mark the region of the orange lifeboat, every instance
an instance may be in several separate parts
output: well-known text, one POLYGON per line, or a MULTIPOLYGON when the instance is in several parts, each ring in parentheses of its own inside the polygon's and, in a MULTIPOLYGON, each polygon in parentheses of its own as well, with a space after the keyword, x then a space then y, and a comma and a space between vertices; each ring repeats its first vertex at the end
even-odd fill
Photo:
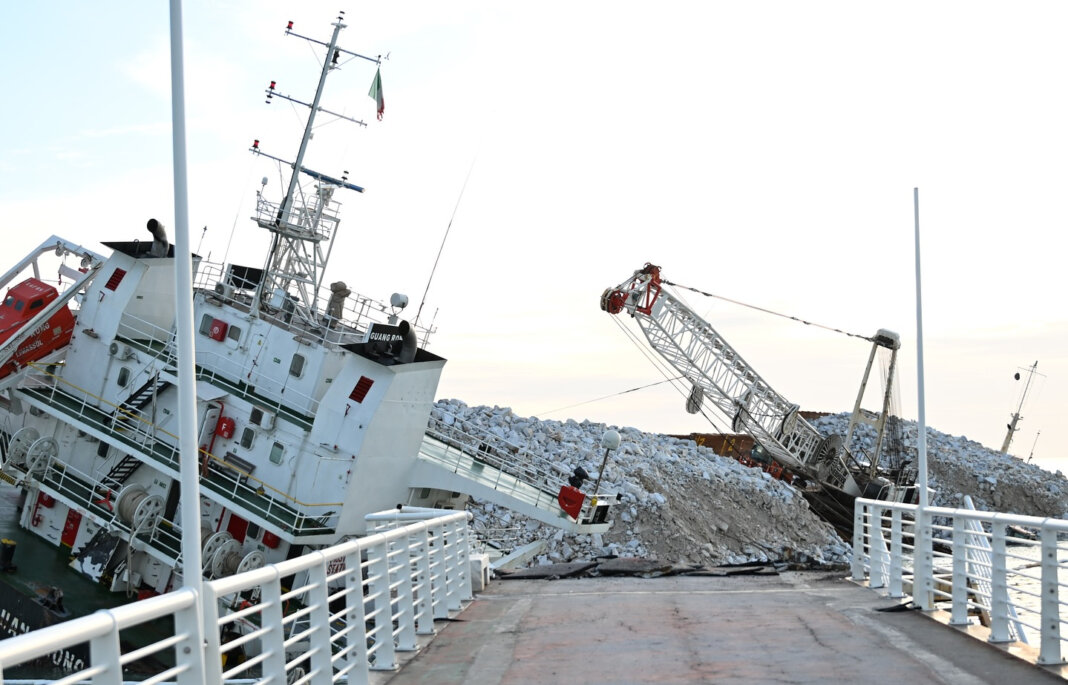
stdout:
MULTIPOLYGON (((57 289, 35 278, 29 278, 10 289, 0 306, 0 344, 12 337, 28 322, 50 303, 59 297, 57 289)), ((23 341, 7 363, 0 367, 0 379, 31 362, 37 360, 69 343, 74 329, 74 316, 68 307, 64 306, 53 314, 48 320, 37 327, 30 336, 23 341)))

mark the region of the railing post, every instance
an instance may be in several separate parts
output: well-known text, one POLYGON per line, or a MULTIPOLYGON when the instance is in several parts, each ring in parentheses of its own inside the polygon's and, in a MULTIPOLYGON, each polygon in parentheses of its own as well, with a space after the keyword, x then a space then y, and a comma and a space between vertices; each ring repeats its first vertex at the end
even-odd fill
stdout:
POLYGON ((459 574, 459 584, 457 589, 458 597, 461 601, 469 601, 473 599, 473 591, 471 573, 471 553, 470 540, 466 519, 459 519, 453 524, 455 532, 454 536, 457 570, 459 574))
POLYGON ((415 628, 415 604, 414 600, 411 558, 412 537, 404 537, 395 540, 391 545, 395 550, 401 551, 396 561, 390 563, 391 569, 396 568, 397 582, 396 596, 397 612, 397 641, 396 650, 401 651, 414 651, 417 647, 415 628))
MULTIPOLYGON (((264 627, 268 629, 267 633, 261 638, 262 650, 265 657, 263 671, 270 673, 284 673, 286 665, 285 644, 285 626, 283 622, 284 614, 280 579, 276 573, 274 578, 268 583, 261 587, 260 600, 262 607, 261 620, 264 627)), ((218 625, 214 630, 218 634, 218 625)))
POLYGON ((902 510, 894 507, 891 511, 892 521, 891 519, 890 571, 889 596, 893 598, 901 598, 905 596, 903 588, 903 544, 902 521, 902 510))
POLYGON ((458 552, 458 543, 453 523, 443 523, 440 527, 440 538, 442 545, 444 566, 443 564, 446 605, 447 609, 451 611, 459 610, 462 606, 459 587, 460 583, 459 570, 457 562, 458 552))
POLYGON ((339 675, 347 678, 348 685, 369 685, 369 672, 366 630, 366 609, 364 596, 361 557, 361 551, 358 549, 345 557, 346 572, 344 580, 346 591, 346 625, 349 632, 345 638, 347 647, 343 658, 338 661, 339 675))
POLYGON ((1057 547, 1057 531, 1044 524, 1040 530, 1041 550, 1041 636, 1039 664, 1050 665, 1063 663, 1061 652, 1059 605, 1059 593, 1057 547))
POLYGON ((331 685, 332 679, 331 627, 329 605, 329 590, 327 580, 327 571, 328 559, 321 552, 319 562, 308 570, 308 582, 310 586, 307 596, 308 603, 312 608, 308 617, 313 631, 309 634, 310 656, 309 668, 312 674, 311 682, 317 685, 331 685))
POLYGON ((991 555, 991 617, 990 634, 987 641, 994 643, 1002 643, 1011 642, 1012 638, 1009 631, 1009 603, 1007 575, 1006 534, 1006 525, 998 523, 996 515, 992 524, 991 555))
POLYGON ((868 506, 862 499, 856 498, 854 506, 853 545, 853 556, 851 564, 851 579, 856 582, 863 581, 865 576, 865 538, 869 537, 866 514, 869 510, 868 506))
POLYGON ((197 592, 197 599, 189 606, 178 611, 174 617, 174 626, 175 634, 183 634, 187 637, 176 646, 178 661, 186 666, 186 670, 178 674, 176 679, 177 685, 200 685, 212 681, 207 680, 206 661, 208 654, 205 648, 204 631, 204 625, 202 621, 200 607, 202 594, 197 592))
POLYGON ((878 504, 871 505, 872 532, 869 542, 869 556, 871 564, 869 579, 869 588, 876 589, 885 587, 888 583, 890 556, 884 529, 883 516, 884 508, 878 504))
MULTIPOLYGON (((106 634, 89 640, 90 658, 90 664, 107 664, 108 668, 102 673, 93 677, 93 685, 121 685, 123 681, 122 669, 120 663, 121 649, 119 639, 119 627, 115 626, 106 634)), ((112 621, 115 619, 109 615, 112 621)))
POLYGON ((209 582, 203 582, 201 586, 201 595, 200 602, 202 606, 201 619, 203 623, 204 648, 203 653, 203 683, 209 683, 222 682, 222 665, 220 645, 219 614, 218 600, 214 589, 209 582))
POLYGON ((441 619, 448 618, 449 610, 447 604, 447 595, 446 564, 443 535, 440 526, 428 530, 428 534, 433 532, 428 549, 428 555, 430 562, 431 605, 434 619, 441 619))
POLYGON ((968 543, 965 528, 965 519, 959 516, 955 516, 953 522, 953 554, 951 584, 952 602, 950 625, 959 626, 969 625, 968 614, 968 594, 967 551, 968 543))
POLYGON ((418 555, 415 561, 416 565, 416 575, 418 582, 415 592, 416 596, 416 603, 414 607, 417 621, 417 634, 424 635, 431 635, 435 634, 431 595, 430 540, 428 529, 424 528, 416 534, 418 545, 418 555))
POLYGON ((933 557, 932 516, 925 507, 919 507, 916 512, 916 520, 913 579, 913 602, 921 611, 928 611, 933 610, 933 589, 934 585, 933 572, 934 568, 933 557))
POLYGON ((389 546, 385 541, 367 547, 369 595, 374 604, 373 617, 375 646, 373 670, 392 670, 396 668, 396 660, 392 630, 392 607, 389 584, 389 562, 388 558, 389 546))

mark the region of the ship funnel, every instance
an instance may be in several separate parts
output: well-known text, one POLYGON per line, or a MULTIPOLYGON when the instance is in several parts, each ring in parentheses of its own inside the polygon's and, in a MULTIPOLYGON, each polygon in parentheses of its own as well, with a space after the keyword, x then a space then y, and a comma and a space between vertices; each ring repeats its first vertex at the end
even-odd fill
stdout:
POLYGON ((146 227, 153 237, 153 241, 150 256, 167 258, 169 250, 169 243, 165 228, 162 223, 153 218, 148 220, 146 227))
POLYGON ((403 339, 399 344, 395 345, 395 358, 400 363, 411 363, 415 358, 417 350, 417 340, 416 335, 410 324, 407 320, 401 320, 398 326, 403 339))

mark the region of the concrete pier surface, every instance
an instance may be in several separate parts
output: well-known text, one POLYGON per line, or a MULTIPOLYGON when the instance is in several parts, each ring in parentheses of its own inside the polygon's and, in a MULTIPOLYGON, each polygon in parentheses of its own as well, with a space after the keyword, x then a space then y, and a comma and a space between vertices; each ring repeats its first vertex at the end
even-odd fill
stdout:
POLYGON ((1020 645, 993 645, 984 640, 985 629, 977 625, 965 628, 947 626, 944 612, 924 613, 908 607, 910 598, 894 599, 847 580, 845 572, 786 572, 778 575, 728 576, 603 577, 548 580, 496 579, 451 621, 436 623, 437 634, 406 658, 398 672, 375 672, 373 683, 395 685, 433 684, 516 685, 546 684, 747 683, 920 685, 930 683, 951 685, 1064 683, 1066 668, 1035 665, 1036 650, 1020 645))

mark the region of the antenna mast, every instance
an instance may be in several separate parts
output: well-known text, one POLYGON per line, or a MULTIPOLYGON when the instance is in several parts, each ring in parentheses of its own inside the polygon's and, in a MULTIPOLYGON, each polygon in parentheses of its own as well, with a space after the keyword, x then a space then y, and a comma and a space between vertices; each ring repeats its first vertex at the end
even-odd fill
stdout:
MULTIPOLYGON (((1013 437, 1017 429, 1016 427, 1019 421, 1022 417, 1020 413, 1028 392, 1036 370, 1038 361, 1037 361, 1029 368, 1027 381, 1019 402, 1017 410, 1012 416, 1012 420, 1007 426, 1008 430, 1000 451, 1006 454, 1013 437)), ((1017 372, 1014 377, 1019 380, 1020 376, 1017 372)))
POLYGON ((258 193, 256 223, 272 233, 271 245, 261 279, 256 290, 252 311, 255 317, 265 310, 280 311, 287 316, 295 312, 314 321, 318 309, 317 298, 339 221, 338 203, 333 200, 333 193, 341 187, 363 192, 363 188, 347 183, 347 175, 339 180, 302 167, 308 145, 312 137, 316 114, 321 111, 365 126, 364 122, 321 108, 320 103, 327 76, 331 70, 339 67, 339 58, 343 54, 379 63, 378 59, 356 54, 337 47, 337 37, 345 26, 341 12, 328 44, 292 32, 293 23, 289 22, 285 32, 327 47, 318 86, 313 101, 306 103, 277 92, 273 80, 266 91, 268 105, 275 96, 308 107, 309 114, 295 162, 288 162, 260 151, 258 139, 253 143, 252 152, 290 165, 292 170, 285 196, 280 204, 271 203, 258 193), (301 171, 316 180, 314 190, 307 193, 298 185, 298 176, 301 171))

